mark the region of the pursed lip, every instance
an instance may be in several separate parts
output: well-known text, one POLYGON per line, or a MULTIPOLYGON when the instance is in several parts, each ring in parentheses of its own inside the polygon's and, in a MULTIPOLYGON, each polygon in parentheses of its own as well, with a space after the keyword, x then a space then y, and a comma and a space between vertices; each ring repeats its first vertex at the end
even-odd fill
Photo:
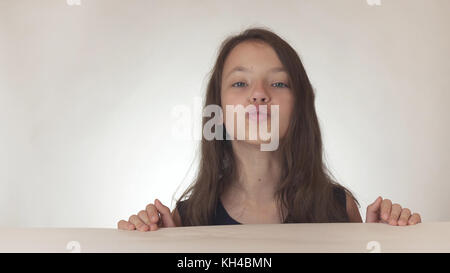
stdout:
POLYGON ((266 105, 265 109, 259 105, 254 105, 257 106, 248 111, 249 115, 249 119, 256 120, 265 120, 270 117, 270 109, 268 105, 266 105))

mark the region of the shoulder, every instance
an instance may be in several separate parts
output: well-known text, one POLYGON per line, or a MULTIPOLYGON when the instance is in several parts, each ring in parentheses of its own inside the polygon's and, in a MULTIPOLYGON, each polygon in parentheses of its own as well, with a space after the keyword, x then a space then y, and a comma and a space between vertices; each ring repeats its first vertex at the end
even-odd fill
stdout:
POLYGON ((171 214, 176 226, 178 227, 183 226, 182 214, 183 216, 184 214, 185 201, 179 201, 174 209, 171 214))
POLYGON ((362 222, 361 215, 360 216, 358 205, 355 199, 352 194, 347 191, 344 187, 340 186, 335 186, 334 188, 334 192, 337 198, 345 208, 348 218, 349 222, 362 222))
POLYGON ((345 193, 346 199, 346 209, 348 217, 350 222, 357 222, 361 223, 362 221, 358 206, 354 198, 351 194, 347 193, 345 193))
POLYGON ((342 187, 338 186, 333 186, 333 191, 336 199, 337 198, 344 206, 345 204, 346 197, 346 193, 345 191, 342 187))

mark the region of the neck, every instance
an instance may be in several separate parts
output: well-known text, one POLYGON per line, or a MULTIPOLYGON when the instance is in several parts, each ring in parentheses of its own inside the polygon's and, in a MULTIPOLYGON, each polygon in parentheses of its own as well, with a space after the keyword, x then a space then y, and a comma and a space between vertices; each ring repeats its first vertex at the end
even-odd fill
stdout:
POLYGON ((274 202, 274 197, 275 189, 281 178, 281 159, 279 149, 270 152, 264 151, 260 151, 260 145, 251 144, 240 141, 233 141, 232 145, 237 167, 237 176, 236 181, 232 181, 233 194, 236 194, 238 199, 257 205, 262 205, 274 202))

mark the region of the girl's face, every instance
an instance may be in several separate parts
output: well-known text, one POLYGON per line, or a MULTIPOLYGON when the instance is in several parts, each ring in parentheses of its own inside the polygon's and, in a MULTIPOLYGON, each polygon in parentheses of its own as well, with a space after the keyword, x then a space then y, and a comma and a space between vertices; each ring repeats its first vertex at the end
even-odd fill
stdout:
MULTIPOLYGON (((226 59, 222 73, 221 98, 225 127, 229 133, 231 131, 227 123, 226 114, 226 105, 241 105, 245 107, 251 104, 256 106, 261 105, 267 105, 267 130, 271 133, 271 122, 278 122, 279 126, 279 137, 281 140, 287 131, 294 102, 293 92, 290 88, 290 83, 288 74, 272 47, 263 42, 255 41, 245 41, 235 46, 226 59), (271 109, 271 105, 279 105, 279 120, 272 121, 270 113, 271 109)), ((250 140, 249 135, 249 123, 256 122, 260 116, 248 113, 245 118, 245 142, 259 144, 269 142, 260 140, 259 133, 257 140, 250 140)), ((237 121, 235 113, 233 139, 237 139, 237 121)))

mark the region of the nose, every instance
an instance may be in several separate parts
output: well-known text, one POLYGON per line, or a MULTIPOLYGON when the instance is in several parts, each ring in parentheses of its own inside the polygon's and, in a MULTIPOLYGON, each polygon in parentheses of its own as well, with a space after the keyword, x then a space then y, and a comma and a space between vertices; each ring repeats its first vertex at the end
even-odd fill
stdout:
POLYGON ((267 103, 270 101, 270 97, 269 96, 262 86, 257 86, 253 91, 249 99, 251 103, 258 103, 256 104, 263 103, 267 103))

